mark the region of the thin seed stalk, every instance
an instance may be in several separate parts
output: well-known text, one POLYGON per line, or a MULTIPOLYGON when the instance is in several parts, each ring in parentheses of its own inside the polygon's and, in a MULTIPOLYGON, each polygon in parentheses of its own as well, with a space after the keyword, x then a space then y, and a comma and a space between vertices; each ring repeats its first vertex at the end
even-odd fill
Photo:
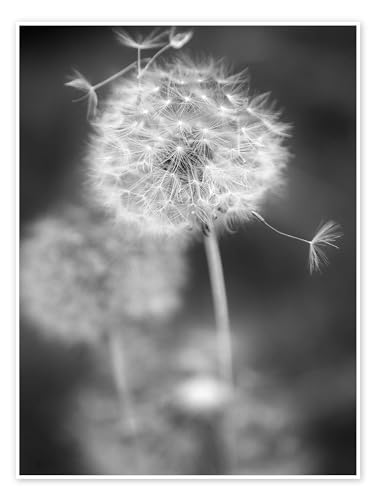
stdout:
POLYGON ((217 334, 217 343, 220 366, 222 378, 230 384, 233 384, 232 347, 227 299, 223 268, 217 238, 212 225, 204 236, 204 242, 209 272, 215 317, 217 334))

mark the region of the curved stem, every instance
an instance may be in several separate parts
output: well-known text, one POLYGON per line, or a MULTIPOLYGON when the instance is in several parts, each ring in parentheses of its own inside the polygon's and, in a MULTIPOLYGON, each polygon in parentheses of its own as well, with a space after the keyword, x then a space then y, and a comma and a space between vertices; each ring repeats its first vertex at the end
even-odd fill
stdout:
MULTIPOLYGON (((106 79, 92 86, 92 89, 96 90, 96 89, 100 88, 108 83, 121 76, 132 69, 135 65, 140 64, 140 61, 133 61, 133 62, 124 68, 113 75, 112 75, 106 79)), ((144 59, 148 61, 149 58, 144 59)))
POLYGON ((171 45, 168 42, 168 44, 161 48, 148 62, 141 72, 139 73, 138 78, 140 78, 145 72, 156 58, 169 48, 170 48, 171 45))
POLYGON ((283 232, 277 229, 267 222, 261 215, 254 211, 252 211, 252 214, 261 222, 273 231, 283 236, 300 241, 306 243, 310 245, 313 242, 306 239, 291 235, 283 232))
POLYGON ((229 383, 233 384, 232 346, 227 299, 222 263, 219 248, 213 225, 204 236, 204 241, 209 271, 216 323, 218 347, 221 369, 223 378, 229 383))

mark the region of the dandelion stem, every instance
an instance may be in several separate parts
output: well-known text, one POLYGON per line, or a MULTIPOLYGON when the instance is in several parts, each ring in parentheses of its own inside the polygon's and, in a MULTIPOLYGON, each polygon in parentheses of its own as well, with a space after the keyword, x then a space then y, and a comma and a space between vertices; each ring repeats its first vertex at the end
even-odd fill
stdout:
POLYGON ((228 383, 233 384, 232 361, 232 347, 229 318, 226 291, 221 257, 216 235, 212 225, 204 236, 204 241, 209 271, 213 300, 217 332, 218 348, 223 379, 224 378, 228 383))
POLYGON ((122 344, 121 336, 117 333, 111 332, 108 337, 108 343, 112 372, 113 380, 117 394, 120 410, 121 423, 124 427, 124 431, 130 431, 133 441, 135 460, 135 466, 138 471, 140 467, 140 454, 137 441, 138 429, 131 395, 126 380, 126 369, 124 357, 124 350, 122 344))

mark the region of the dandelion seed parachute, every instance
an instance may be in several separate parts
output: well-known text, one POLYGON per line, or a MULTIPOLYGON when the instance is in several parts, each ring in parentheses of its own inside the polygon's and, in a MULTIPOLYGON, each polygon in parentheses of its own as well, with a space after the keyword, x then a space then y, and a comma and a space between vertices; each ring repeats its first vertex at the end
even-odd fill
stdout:
POLYGON ((87 93, 82 96, 74 101, 77 102, 84 99, 88 99, 88 104, 87 117, 89 118, 95 116, 98 103, 98 98, 93 85, 79 72, 75 70, 71 80, 65 83, 66 86, 72 87, 87 93))
POLYGON ((172 48, 176 49, 180 49, 190 41, 193 35, 193 31, 188 31, 180 33, 176 33, 176 28, 172 28, 169 32, 169 43, 172 48))
POLYGON ((183 246, 170 238, 166 241, 145 239, 125 227, 117 228, 105 222, 101 214, 80 207, 70 206, 60 214, 47 216, 34 223, 21 247, 20 275, 21 279, 21 305, 23 313, 39 326, 46 335, 55 336, 69 343, 77 341, 93 342, 106 331, 113 329, 121 330, 130 322, 154 319, 164 320, 174 313, 180 305, 180 292, 185 280, 186 274, 183 246))
MULTIPOLYGON (((230 75, 222 64, 213 60, 196 63, 183 56, 162 65, 154 63, 138 77, 136 72, 118 81, 93 122, 94 130, 87 158, 93 190, 98 200, 119 220, 134 224, 154 233, 180 233, 187 229, 198 229, 219 222, 225 225, 253 217, 250 212, 257 208, 268 191, 276 189, 282 184, 282 174, 289 156, 284 141, 290 127, 280 121, 280 115, 265 96, 248 97, 247 81, 244 74, 230 75)), ((179 40, 173 32, 171 38, 175 44, 186 43, 189 33, 181 34, 179 40)))
POLYGON ((147 50, 160 47, 164 45, 166 36, 169 34, 169 30, 159 31, 157 28, 147 35, 143 36, 139 34, 133 37, 124 30, 115 30, 115 32, 117 39, 121 44, 131 48, 142 50, 147 50))
POLYGON ((264 217, 263 217, 255 211, 251 213, 262 223, 273 231, 283 236, 305 243, 309 245, 309 254, 308 263, 310 274, 312 274, 316 271, 321 271, 322 265, 328 265, 329 261, 326 252, 328 246, 336 249, 340 248, 335 244, 343 235, 340 225, 332 221, 321 223, 314 237, 310 240, 286 233, 276 228, 266 221, 264 217))
POLYGON ((309 269, 311 274, 315 271, 320 271, 322 266, 328 265, 329 261, 325 251, 328 247, 339 248, 336 244, 337 240, 342 237, 342 232, 339 225, 332 221, 325 222, 327 223, 322 223, 310 243, 309 256, 309 269))

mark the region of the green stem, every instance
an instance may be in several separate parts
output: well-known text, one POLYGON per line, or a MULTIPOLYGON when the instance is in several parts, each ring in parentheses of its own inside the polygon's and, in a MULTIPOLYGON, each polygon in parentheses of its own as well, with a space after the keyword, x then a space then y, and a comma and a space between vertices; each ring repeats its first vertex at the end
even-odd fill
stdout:
POLYGON ((204 237, 204 241, 209 271, 213 301, 215 315, 217 334, 218 350, 221 370, 223 378, 229 383, 233 384, 232 351, 232 345, 227 300, 223 269, 216 234, 212 225, 208 232, 204 237))

